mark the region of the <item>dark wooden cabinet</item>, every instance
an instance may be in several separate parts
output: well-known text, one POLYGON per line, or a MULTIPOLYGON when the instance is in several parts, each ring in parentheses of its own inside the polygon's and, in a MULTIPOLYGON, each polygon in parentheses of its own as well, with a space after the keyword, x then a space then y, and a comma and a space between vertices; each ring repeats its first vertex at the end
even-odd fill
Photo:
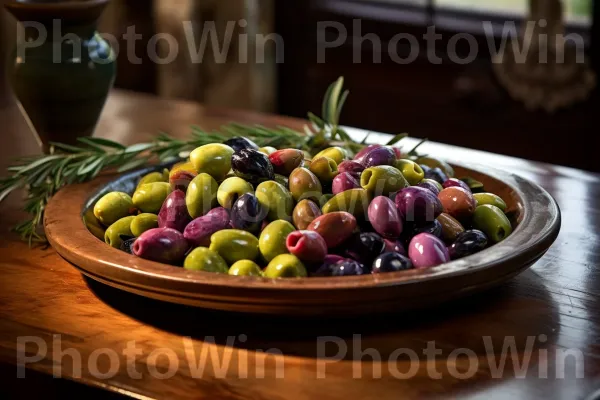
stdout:
MULTIPOLYGON (((593 94, 588 101, 552 114, 541 111, 529 111, 520 103, 513 101, 497 82, 491 68, 490 55, 483 35, 476 35, 481 51, 472 63, 461 65, 448 60, 447 41, 462 25, 454 27, 451 22, 436 27, 444 39, 437 42, 436 55, 442 59, 442 64, 434 64, 421 52, 414 62, 401 65, 392 60, 387 50, 390 38, 403 31, 419 38, 426 32, 428 21, 418 13, 423 9, 404 9, 381 3, 375 8, 364 7, 372 2, 326 0, 277 2, 277 30, 283 36, 286 46, 285 63, 279 65, 279 113, 303 117, 308 109, 319 113, 322 96, 328 84, 342 74, 346 79, 346 86, 352 90, 341 119, 344 124, 391 133, 408 132, 411 136, 424 137, 436 141, 591 170, 600 171, 600 164, 590 143, 598 131, 598 96, 593 94), (352 44, 353 20, 360 17, 362 34, 375 33, 382 41, 381 62, 373 62, 373 49, 366 40, 362 47, 362 63, 352 62, 357 53, 352 44), (335 40, 337 29, 331 29, 328 37, 318 33, 323 21, 336 21, 350 33, 344 45, 326 50, 326 62, 318 63, 319 39, 335 40)), ((397 54, 407 57, 410 47, 398 48, 397 54)), ((464 58, 466 49, 457 45, 457 54, 464 58)))

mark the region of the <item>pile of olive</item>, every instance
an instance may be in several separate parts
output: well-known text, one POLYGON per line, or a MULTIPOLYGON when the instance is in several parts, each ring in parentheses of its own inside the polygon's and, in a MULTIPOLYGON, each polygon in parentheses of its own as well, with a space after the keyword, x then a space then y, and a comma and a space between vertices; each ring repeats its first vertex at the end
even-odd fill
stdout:
POLYGON ((312 157, 306 152, 295 149, 260 148, 247 138, 233 138, 224 143, 201 146, 191 153, 189 161, 176 164, 171 170, 150 173, 142 178, 132 196, 121 192, 109 192, 95 204, 94 213, 99 222, 107 227, 104 237, 106 243, 146 259, 179 266, 191 270, 270 277, 339 276, 373 274, 431 267, 472 254, 506 238, 513 231, 506 213, 506 203, 495 194, 484 192, 482 184, 470 178, 456 179, 452 168, 443 161, 425 157, 413 161, 402 157, 398 148, 378 145, 367 146, 352 158, 345 149, 338 147, 327 148, 312 157))

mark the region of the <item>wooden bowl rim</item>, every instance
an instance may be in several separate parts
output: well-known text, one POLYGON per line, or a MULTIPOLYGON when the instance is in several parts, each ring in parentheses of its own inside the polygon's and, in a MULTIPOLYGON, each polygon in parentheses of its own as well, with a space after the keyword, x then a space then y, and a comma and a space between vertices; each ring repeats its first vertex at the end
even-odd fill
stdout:
POLYGON ((295 292, 350 290, 387 286, 403 286, 456 277, 510 264, 515 265, 530 264, 544 253, 556 238, 560 228, 560 210, 552 196, 537 184, 516 175, 487 167, 455 164, 460 168, 486 175, 507 185, 522 204, 522 214, 519 225, 507 239, 479 253, 429 269, 350 277, 317 277, 294 279, 273 279, 257 277, 240 277, 196 271, 188 271, 181 268, 142 259, 110 247, 91 234, 85 225, 79 212, 65 212, 65 210, 85 210, 100 192, 108 190, 108 185, 118 179, 125 180, 162 167, 152 167, 132 172, 119 177, 105 176, 86 183, 67 186, 59 191, 51 200, 45 212, 44 224, 49 241, 59 254, 90 276, 161 293, 197 297, 218 297, 221 289, 235 289, 235 294, 229 293, 227 297, 244 295, 259 296, 263 291, 288 293, 295 292))

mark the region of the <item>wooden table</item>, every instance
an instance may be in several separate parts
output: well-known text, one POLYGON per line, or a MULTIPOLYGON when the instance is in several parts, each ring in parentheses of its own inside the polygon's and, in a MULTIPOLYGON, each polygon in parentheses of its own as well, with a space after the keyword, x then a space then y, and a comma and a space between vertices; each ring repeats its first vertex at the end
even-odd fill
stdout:
MULTIPOLYGON (((555 196, 563 211, 562 233, 547 254, 528 271, 494 290, 426 311, 360 319, 294 320, 206 311, 147 300, 87 280, 51 249, 29 248, 7 229, 23 217, 18 196, 11 197, 0 209, 0 359, 2 363, 0 392, 37 394, 45 397, 82 395, 100 398, 108 392, 142 398, 280 399, 389 398, 531 398, 564 399, 585 398, 600 388, 600 175, 432 143, 422 147, 424 152, 466 162, 474 161, 513 170, 541 184, 555 196), (22 371, 27 379, 16 379, 18 353, 30 360, 22 371), (50 378, 58 370, 64 379, 50 378), (505 355, 505 367, 497 367, 505 355)), ((111 96, 97 131, 99 135, 128 143, 146 140, 161 129, 182 137, 193 122, 209 129, 229 121, 300 127, 303 121, 230 110, 209 109, 199 105, 116 91, 111 96)), ((3 172, 11 157, 37 152, 36 143, 12 101, 5 97, 0 103, 0 164, 3 172)))

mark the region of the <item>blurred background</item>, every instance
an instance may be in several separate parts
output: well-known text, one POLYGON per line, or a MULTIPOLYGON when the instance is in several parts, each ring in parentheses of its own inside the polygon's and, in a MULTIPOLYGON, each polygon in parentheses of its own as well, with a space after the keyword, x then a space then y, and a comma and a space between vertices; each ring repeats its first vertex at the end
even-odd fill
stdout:
MULTIPOLYGON (((136 42, 136 54, 144 60, 138 64, 129 62, 126 57, 119 57, 116 87, 168 97, 202 102, 209 105, 240 108, 303 117, 309 110, 319 114, 323 94, 329 83, 342 74, 351 93, 341 120, 344 124, 393 134, 403 132, 441 142, 590 170, 600 171, 600 164, 590 145, 597 134, 598 96, 588 74, 597 69, 600 43, 598 17, 592 0, 562 0, 562 25, 567 33, 575 33, 584 38, 589 69, 581 65, 571 70, 568 81, 558 84, 561 69, 553 65, 544 67, 545 79, 541 82, 518 71, 506 71, 494 65, 481 22, 488 21, 498 28, 506 21, 515 21, 517 26, 533 12, 553 13, 553 0, 185 0, 113 0, 102 17, 99 30, 121 37, 132 24, 144 38, 136 42), (266 44, 266 62, 260 63, 250 54, 249 63, 239 63, 239 51, 230 51, 224 63, 216 63, 213 56, 198 64, 191 63, 188 51, 181 51, 173 63, 161 65, 148 61, 145 48, 154 33, 168 33, 178 38, 185 36, 182 21, 190 21, 200 29, 208 21, 214 21, 219 32, 224 32, 227 22, 245 19, 248 24, 245 28, 236 25, 236 31, 248 33, 251 49, 253 34, 274 32, 282 37, 285 45, 284 63, 277 63, 273 43, 266 44), (432 24, 443 37, 432 50, 443 62, 434 65, 422 50, 414 62, 400 66, 389 54, 389 42, 397 33, 409 33, 420 39, 432 24), (448 41, 455 33, 472 33, 480 48, 473 62, 463 65, 448 60, 453 56, 465 57, 465 49, 458 43, 455 54, 449 54, 448 41), (322 20, 341 23, 350 35, 346 43, 326 51, 326 63, 317 62, 318 47, 335 38, 336 31, 318 31, 322 20), (383 42, 380 50, 366 40, 361 44, 362 63, 352 62, 357 50, 352 43, 354 19, 361 19, 361 35, 375 33, 383 42), (564 98, 560 107, 543 107, 544 98, 527 102, 530 85, 533 93, 556 93, 564 98), (571 101, 569 92, 586 93, 571 101), (535 85, 547 85, 550 92, 537 90, 535 85)), ((15 40, 15 22, 4 10, 0 20, 0 56, 5 57, 15 40)), ((406 42, 398 42, 395 49, 400 56, 411 53, 406 42)), ((234 33, 232 41, 233 49, 245 46, 234 33)), ((500 42, 500 29, 494 29, 495 41, 500 42)), ((529 65, 530 71, 537 71, 536 65, 529 65)))

